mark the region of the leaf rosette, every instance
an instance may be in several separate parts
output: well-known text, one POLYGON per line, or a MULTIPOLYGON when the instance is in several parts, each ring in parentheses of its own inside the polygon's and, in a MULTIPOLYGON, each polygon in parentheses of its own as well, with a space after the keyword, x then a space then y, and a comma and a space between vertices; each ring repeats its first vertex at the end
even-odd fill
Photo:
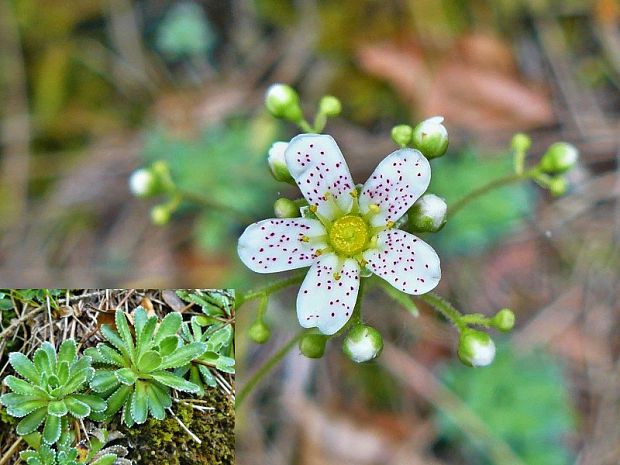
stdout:
POLYGON ((97 419, 107 419, 121 410, 124 423, 130 427, 136 423, 141 424, 145 422, 149 415, 159 420, 165 419, 165 411, 172 403, 170 389, 191 393, 197 393, 201 390, 197 385, 184 379, 170 371, 188 364, 194 359, 203 355, 207 348, 206 344, 199 342, 185 344, 177 334, 182 324, 181 314, 177 312, 169 313, 160 323, 156 316, 149 316, 144 308, 138 307, 133 313, 133 331, 124 312, 118 308, 115 314, 116 330, 108 325, 102 325, 101 333, 108 343, 103 342, 85 351, 97 365, 102 365, 107 367, 98 369, 90 382, 90 387, 107 399, 107 409, 99 415, 97 419))
POLYGON ((83 393, 85 386, 94 377, 95 371, 91 365, 92 359, 88 356, 78 357, 76 343, 72 338, 62 342, 57 354, 54 346, 46 341, 34 354, 32 360, 22 353, 14 352, 9 355, 9 362, 13 368, 22 378, 11 375, 4 378, 4 383, 12 392, 0 396, 0 402, 7 407, 7 413, 12 416, 22 418, 15 429, 19 435, 26 435, 35 431, 44 423, 42 438, 46 444, 55 444, 61 436, 62 422, 70 418, 81 419, 106 410, 106 402, 98 396, 83 393))

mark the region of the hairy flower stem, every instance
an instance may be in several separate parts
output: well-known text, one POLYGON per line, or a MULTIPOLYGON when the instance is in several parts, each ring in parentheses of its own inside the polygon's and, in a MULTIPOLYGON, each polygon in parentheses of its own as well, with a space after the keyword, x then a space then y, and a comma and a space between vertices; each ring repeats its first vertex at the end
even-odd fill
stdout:
POLYGON ((452 218, 458 212, 463 209, 466 205, 487 193, 493 190, 501 187, 528 179, 532 178, 539 172, 535 169, 531 169, 519 174, 512 174, 502 177, 496 179, 478 188, 473 190, 448 208, 448 219, 452 218))
POLYGON ((252 391, 261 380, 277 365, 298 342, 306 332, 305 328, 304 330, 300 331, 283 346, 255 372, 240 390, 236 397, 236 408, 240 407, 244 400, 252 391))
POLYGON ((258 298, 271 295, 292 285, 297 284, 302 282, 306 274, 306 270, 305 272, 294 274, 293 276, 276 281, 259 289, 251 290, 238 296, 237 297, 237 309, 245 302, 258 298))
POLYGON ((447 319, 453 323, 461 331, 465 326, 465 322, 463 320, 463 316, 454 306, 438 295, 433 293, 428 293, 418 296, 418 298, 431 306, 443 315, 447 319))

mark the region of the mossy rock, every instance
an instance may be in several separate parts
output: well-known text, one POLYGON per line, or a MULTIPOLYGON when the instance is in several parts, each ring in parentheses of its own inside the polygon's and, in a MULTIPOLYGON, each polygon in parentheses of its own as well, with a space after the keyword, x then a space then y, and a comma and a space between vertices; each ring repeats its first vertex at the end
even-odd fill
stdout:
POLYGON ((182 465, 231 465, 235 463, 235 419, 234 406, 230 398, 218 389, 208 389, 202 399, 208 402, 202 405, 216 408, 207 412, 201 412, 187 405, 178 403, 173 406, 175 413, 188 428, 203 441, 200 445, 188 435, 174 418, 169 416, 163 421, 149 419, 145 424, 122 429, 127 436, 129 453, 127 457, 137 464, 182 465))

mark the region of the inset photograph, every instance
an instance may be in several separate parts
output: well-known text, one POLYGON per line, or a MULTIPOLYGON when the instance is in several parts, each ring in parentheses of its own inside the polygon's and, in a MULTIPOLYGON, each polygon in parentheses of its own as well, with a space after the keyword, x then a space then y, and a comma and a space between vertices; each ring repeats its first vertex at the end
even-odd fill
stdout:
POLYGON ((235 308, 234 291, 221 289, 145 290, 136 289, 0 289, 0 377, 2 381, 0 401, 0 464, 55 465, 134 465, 155 463, 170 465, 229 465, 235 463, 235 362, 234 358, 235 308))

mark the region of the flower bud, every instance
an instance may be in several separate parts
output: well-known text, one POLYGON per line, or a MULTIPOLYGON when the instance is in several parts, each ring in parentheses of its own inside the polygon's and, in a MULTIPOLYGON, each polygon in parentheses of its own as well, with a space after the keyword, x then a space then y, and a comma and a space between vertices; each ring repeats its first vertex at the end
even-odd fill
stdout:
POLYGON ((295 90, 290 86, 283 84, 273 84, 268 89, 265 96, 265 104, 268 110, 273 116, 296 122, 301 120, 303 116, 299 102, 299 97, 295 90))
POLYGON ((256 320, 251 326, 249 330, 248 334, 251 339, 258 344, 263 344, 267 342, 271 337, 271 333, 269 327, 261 320, 256 320))
POLYGON ((129 178, 129 188, 132 194, 138 197, 142 197, 142 198, 154 196, 158 193, 158 185, 157 178, 149 168, 142 168, 134 171, 129 178))
POLYGON ((171 216, 170 209, 165 205, 155 205, 151 210, 151 219, 154 224, 160 226, 167 224, 169 221, 171 216))
POLYGON ((480 367, 489 365, 494 359, 496 350, 494 342, 488 334, 480 331, 469 329, 464 329, 461 334, 458 347, 458 355, 461 361, 466 365, 474 367, 480 367))
POLYGON ((298 207, 295 202, 287 198, 282 197, 276 200, 274 204, 274 213, 277 218, 295 218, 301 216, 300 211, 298 207))
POLYGON ((445 225, 447 218, 447 204, 442 198, 434 194, 425 194, 413 205, 408 214, 409 218, 409 224, 412 231, 419 232, 437 232, 445 225))
POLYGON ((343 352, 353 361, 357 363, 361 363, 369 361, 377 357, 381 352, 383 348, 383 340, 381 334, 373 327, 366 325, 359 324, 352 328, 347 335, 343 343, 343 352))
POLYGON ((304 335, 300 341, 299 346, 301 353, 305 356, 309 358, 321 358, 324 354, 326 343, 328 339, 328 336, 321 334, 313 333, 309 333, 304 335))
POLYGON ((505 332, 511 331, 514 326, 515 322, 515 315, 513 311, 507 308, 503 308, 492 318, 491 322, 494 327, 500 331, 505 332))
POLYGON ((268 152, 268 161, 269 167, 274 178, 278 181, 296 184, 290 173, 285 160, 285 152, 289 144, 285 142, 274 142, 268 152))
POLYGON ((531 145, 531 141, 530 137, 523 133, 518 133, 513 136, 511 143, 511 147, 513 151, 518 152, 526 152, 530 149, 531 145))
POLYGON ((577 149, 573 145, 563 142, 559 142, 551 145, 543 156, 540 162, 540 169, 544 172, 550 174, 561 174, 571 169, 576 164, 579 154, 577 149))
POLYGON ((401 147, 407 147, 411 141, 413 133, 413 129, 410 125, 402 124, 393 127, 391 131, 391 137, 394 142, 401 147))
POLYGON ((413 147, 420 151, 426 158, 430 159, 442 156, 446 153, 448 146, 448 134, 443 122, 444 118, 440 116, 436 116, 425 120, 420 123, 413 129, 412 140, 413 147))
POLYGON ((319 111, 325 115, 329 117, 338 116, 342 110, 342 106, 340 100, 333 96, 327 95, 322 97, 319 103, 319 111))
POLYGON ((549 190, 553 196, 559 197, 565 194, 568 189, 568 182, 563 176, 555 177, 549 180, 549 190))

